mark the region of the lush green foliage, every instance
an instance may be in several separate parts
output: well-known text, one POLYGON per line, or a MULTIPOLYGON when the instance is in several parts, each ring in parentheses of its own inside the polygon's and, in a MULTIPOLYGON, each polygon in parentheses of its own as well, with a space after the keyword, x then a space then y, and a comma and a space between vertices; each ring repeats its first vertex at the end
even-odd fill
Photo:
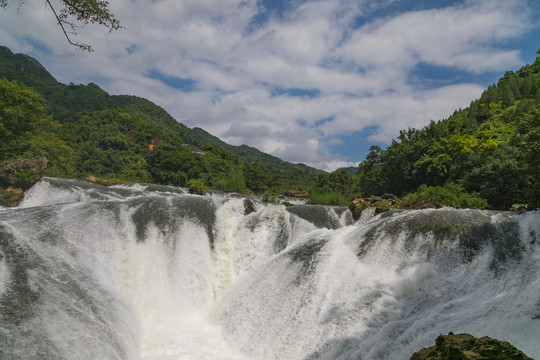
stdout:
POLYGON ((350 174, 346 169, 340 169, 328 174, 319 174, 315 185, 309 190, 310 203, 328 205, 339 205, 343 206, 348 205, 353 198, 359 195, 359 190, 354 178, 350 174))
POLYGON ((469 193, 477 193, 481 198, 486 199, 492 208, 507 209, 514 203, 527 203, 534 208, 540 205, 539 163, 538 156, 540 148, 540 88, 539 83, 540 57, 533 64, 522 68, 516 72, 507 72, 497 85, 490 86, 478 100, 472 102, 469 108, 457 111, 446 120, 431 123, 421 130, 413 129, 402 130, 396 140, 385 150, 374 146, 360 167, 357 178, 364 195, 391 193, 401 196, 415 191, 423 184, 435 187, 451 183, 457 184, 469 193))
MULTIPOLYGON (((33 111, 39 119, 47 119, 52 136, 36 137, 24 142, 31 142, 33 151, 25 154, 30 157, 46 156, 53 166, 46 171, 48 175, 84 178, 88 175, 129 181, 152 182, 185 186, 190 179, 201 178, 210 187, 226 191, 244 191, 263 192, 269 190, 281 191, 295 184, 303 188, 309 187, 315 180, 315 174, 321 171, 299 164, 291 164, 247 146, 230 146, 201 129, 190 129, 179 123, 160 107, 145 99, 133 96, 111 96, 94 84, 82 85, 64 85, 59 83, 35 60, 25 55, 13 54, 9 49, 0 46, 0 76, 23 83, 34 90, 33 94, 39 97, 40 110, 33 111), (163 140, 151 152, 148 148, 148 139, 157 133, 163 140), (193 152, 182 145, 192 144, 201 148, 205 155, 193 152)), ((23 156, 22 138, 19 134, 13 138, 20 150, 16 152, 13 144, 2 143, 10 157, 23 156)))
POLYGON ((188 188, 190 192, 190 193, 195 194, 201 195, 205 193, 208 189, 208 188, 203 179, 190 179, 188 182, 188 188))
POLYGON ((267 168, 261 164, 257 162, 253 162, 244 166, 243 171, 244 173, 246 186, 253 191, 258 193, 262 193, 269 190, 275 190, 280 189, 282 185, 282 181, 279 175, 273 173, 267 168))
POLYGON ((312 204, 330 205, 341 206, 347 206, 351 203, 351 198, 347 197, 342 194, 338 192, 326 192, 315 190, 311 190, 309 196, 309 203, 312 204))
POLYGON ((52 120, 46 113, 46 107, 44 99, 28 87, 5 79, 0 79, 0 160, 7 160, 19 157, 38 158, 47 157, 49 161, 49 171, 66 175, 72 175, 73 149, 57 136, 60 125, 52 120))
POLYGON ((44 99, 28 87, 2 79, 0 83, 0 124, 1 154, 5 159, 25 156, 32 158, 46 156, 51 164, 48 174, 58 176, 71 176, 85 178, 89 175, 105 178, 114 178, 128 181, 151 182, 181 186, 188 186, 198 193, 208 185, 228 191, 245 191, 247 183, 252 191, 259 192, 280 187, 281 183, 278 176, 259 163, 243 164, 237 156, 211 143, 198 152, 181 144, 181 138, 164 135, 163 124, 154 125, 146 120, 140 113, 128 112, 121 108, 78 112, 65 118, 61 124, 52 121, 51 116, 47 115, 44 99), (163 139, 151 150, 149 146, 149 139, 156 134, 163 139))
POLYGON ((224 176, 217 179, 213 184, 213 188, 217 190, 229 192, 236 192, 241 193, 246 190, 246 185, 244 175, 240 172, 236 172, 230 173, 224 176))
POLYGON ((424 184, 420 186, 416 192, 408 194, 402 198, 402 202, 406 202, 412 204, 426 202, 433 203, 434 205, 455 207, 456 208, 475 208, 484 209, 488 207, 488 204, 486 200, 479 197, 475 194, 466 193, 462 187, 451 183, 448 183, 442 186, 428 186, 424 184))

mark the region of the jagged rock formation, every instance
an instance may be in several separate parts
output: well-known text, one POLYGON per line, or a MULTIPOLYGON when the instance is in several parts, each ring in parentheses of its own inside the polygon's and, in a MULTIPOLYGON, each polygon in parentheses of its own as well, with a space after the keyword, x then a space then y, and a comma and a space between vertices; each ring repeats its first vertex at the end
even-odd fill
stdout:
POLYGON ((520 359, 527 360, 534 360, 507 342, 494 339, 487 337, 476 338, 468 334, 456 334, 450 333, 447 335, 439 335, 435 341, 435 346, 429 348, 425 348, 415 353, 411 356, 410 360, 422 360, 426 359, 435 360, 492 360, 516 360, 520 359))

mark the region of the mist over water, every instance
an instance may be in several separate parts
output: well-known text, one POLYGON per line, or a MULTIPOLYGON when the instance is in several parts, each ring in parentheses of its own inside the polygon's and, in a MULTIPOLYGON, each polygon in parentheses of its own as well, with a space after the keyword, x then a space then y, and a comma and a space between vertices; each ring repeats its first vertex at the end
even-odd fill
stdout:
POLYGON ((328 207, 299 205, 288 208, 252 200, 256 212, 246 214, 244 197, 221 194, 197 196, 175 187, 147 185, 103 187, 80 181, 46 178, 34 186, 17 209, 0 209, 0 359, 239 359, 408 359, 417 349, 433 345, 438 334, 467 332, 475 336, 488 336, 507 341, 533 358, 540 356, 540 214, 448 209, 390 212, 353 222, 348 212, 328 207))

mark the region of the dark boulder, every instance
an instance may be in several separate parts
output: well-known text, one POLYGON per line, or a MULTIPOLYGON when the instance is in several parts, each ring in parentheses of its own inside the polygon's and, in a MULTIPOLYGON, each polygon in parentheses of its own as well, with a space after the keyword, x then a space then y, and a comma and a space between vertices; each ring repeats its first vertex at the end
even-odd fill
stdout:
POLYGON ((359 199, 354 199, 349 206, 349 208, 352 214, 353 218, 353 219, 357 220, 360 218, 362 211, 363 211, 369 207, 369 203, 365 200, 361 198, 357 198, 359 199))
POLYGON ((256 211, 253 203, 250 199, 246 198, 244 200, 244 215, 248 215, 256 211))

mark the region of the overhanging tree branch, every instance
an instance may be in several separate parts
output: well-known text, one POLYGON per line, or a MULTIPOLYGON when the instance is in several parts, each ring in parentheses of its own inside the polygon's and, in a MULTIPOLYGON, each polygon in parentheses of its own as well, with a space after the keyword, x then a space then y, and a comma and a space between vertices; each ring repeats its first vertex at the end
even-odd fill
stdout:
MULTIPOLYGON (((50 0, 45 0, 47 5, 52 11, 68 42, 72 45, 86 51, 93 51, 90 45, 73 41, 71 35, 77 35, 76 30, 79 24, 85 25, 89 23, 96 23, 109 29, 109 32, 122 28, 122 26, 108 8, 109 4, 107 0, 60 0, 64 7, 59 12, 54 8, 50 0)), ((0 0, 0 7, 6 7, 17 2, 16 0, 0 0)), ((16 6, 20 9, 24 1, 19 0, 16 6)))
POLYGON ((61 28, 67 40, 70 44, 80 48, 81 49, 87 51, 92 52, 93 50, 90 45, 82 43, 77 42, 75 43, 71 40, 64 26, 64 22, 65 23, 71 26, 72 30, 73 33, 76 34, 74 30, 74 24, 65 22, 66 21, 61 20, 56 11, 52 5, 49 0, 46 0, 46 1, 48 5, 51 9, 57 20, 58 24, 61 28))

